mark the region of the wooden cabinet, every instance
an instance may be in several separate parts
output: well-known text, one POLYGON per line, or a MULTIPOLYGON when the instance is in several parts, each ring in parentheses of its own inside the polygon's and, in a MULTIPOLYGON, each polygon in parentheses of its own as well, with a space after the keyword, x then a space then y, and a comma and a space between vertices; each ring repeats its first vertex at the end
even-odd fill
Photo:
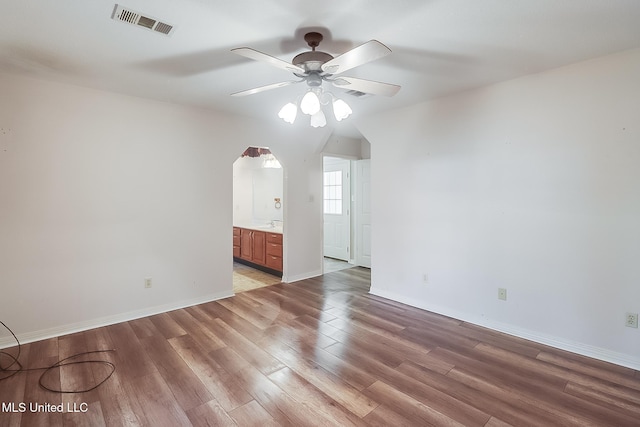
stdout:
POLYGON ((283 264, 282 257, 283 253, 282 240, 282 234, 276 233, 266 233, 266 261, 265 263, 267 267, 278 271, 283 271, 283 264))
POLYGON ((234 227, 234 233, 233 237, 234 241, 233 256, 238 260, 243 260, 256 266, 262 267, 282 273, 283 268, 282 257, 282 234, 248 229, 238 227, 234 227))
POLYGON ((265 254, 266 233, 259 231, 252 231, 252 256, 251 261, 258 264, 265 265, 266 252, 265 254))
POLYGON ((252 254, 252 249, 253 245, 252 236, 252 230, 244 229, 240 229, 241 234, 240 235, 240 258, 251 262, 252 254))
POLYGON ((240 231, 240 258, 254 263, 263 264, 265 263, 265 249, 266 236, 265 232, 241 228, 240 231))
POLYGON ((240 257, 241 237, 241 229, 237 227, 233 227, 233 256, 234 258, 238 258, 240 257))

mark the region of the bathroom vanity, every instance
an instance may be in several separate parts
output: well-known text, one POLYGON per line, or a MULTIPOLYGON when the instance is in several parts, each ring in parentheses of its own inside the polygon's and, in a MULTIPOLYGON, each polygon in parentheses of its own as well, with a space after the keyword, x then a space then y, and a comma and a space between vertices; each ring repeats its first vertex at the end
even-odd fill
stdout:
POLYGON ((282 276, 283 266, 283 245, 282 232, 277 227, 261 226, 247 226, 239 227, 233 226, 233 253, 234 261, 249 265, 272 274, 282 276))

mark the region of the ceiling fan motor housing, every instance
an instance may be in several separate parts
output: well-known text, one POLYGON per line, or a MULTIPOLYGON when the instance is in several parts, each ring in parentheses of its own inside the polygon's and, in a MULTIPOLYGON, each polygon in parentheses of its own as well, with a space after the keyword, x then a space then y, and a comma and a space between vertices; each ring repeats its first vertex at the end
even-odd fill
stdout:
POLYGON ((310 32, 304 35, 304 39, 312 50, 312 51, 302 53, 294 57, 291 63, 303 69, 308 73, 315 71, 321 72, 321 65, 335 58, 333 56, 327 53, 315 50, 323 39, 322 34, 315 32, 310 32))
POLYGON ((333 56, 327 53, 318 51, 310 51, 308 52, 304 52, 294 57, 292 61, 292 64, 304 69, 306 72, 317 71, 321 71, 321 66, 325 63, 333 59, 333 56))
POLYGON ((323 80, 318 71, 313 71, 309 73, 309 74, 306 78, 306 82, 308 86, 313 87, 317 87, 322 85, 323 80))

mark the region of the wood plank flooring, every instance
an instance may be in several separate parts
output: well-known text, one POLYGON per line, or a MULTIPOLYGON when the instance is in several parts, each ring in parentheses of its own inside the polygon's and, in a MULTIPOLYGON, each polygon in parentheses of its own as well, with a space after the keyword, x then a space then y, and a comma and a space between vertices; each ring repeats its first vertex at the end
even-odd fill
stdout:
MULTIPOLYGON (((61 395, 43 390, 38 384, 39 372, 29 371, 0 382, 0 402, 7 402, 86 406, 87 412, 0 412, 0 426, 316 426, 640 426, 640 375, 637 371, 572 354, 369 295, 370 273, 367 269, 351 268, 293 284, 279 284, 249 291, 227 299, 23 346, 21 360, 26 367, 47 365, 77 352, 99 349, 116 349, 99 357, 116 364, 116 372, 98 389, 86 393, 61 395)), ((104 365, 87 364, 55 370, 47 376, 48 384, 66 387, 84 387, 108 375, 104 365)))

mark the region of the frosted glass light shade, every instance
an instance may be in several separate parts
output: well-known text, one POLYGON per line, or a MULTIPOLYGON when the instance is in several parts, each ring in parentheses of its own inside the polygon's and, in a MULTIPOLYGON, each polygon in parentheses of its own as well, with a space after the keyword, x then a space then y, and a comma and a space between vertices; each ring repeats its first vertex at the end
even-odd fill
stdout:
POLYGON ((295 104, 291 103, 287 103, 286 105, 282 107, 282 108, 278 114, 278 116, 286 122, 292 124, 293 124, 297 115, 297 108, 295 104))
POLYGON ((300 108, 303 113, 309 115, 313 115, 320 111, 320 101, 317 95, 312 91, 310 91, 305 94, 300 103, 300 108))
POLYGON ((326 118, 324 114, 320 109, 319 111, 312 115, 310 121, 310 125, 315 128, 320 127, 324 127, 326 124, 326 118))
POLYGON ((346 118, 352 114, 352 110, 346 102, 341 99, 335 99, 333 102, 333 107, 334 115, 337 121, 340 121, 346 118))

